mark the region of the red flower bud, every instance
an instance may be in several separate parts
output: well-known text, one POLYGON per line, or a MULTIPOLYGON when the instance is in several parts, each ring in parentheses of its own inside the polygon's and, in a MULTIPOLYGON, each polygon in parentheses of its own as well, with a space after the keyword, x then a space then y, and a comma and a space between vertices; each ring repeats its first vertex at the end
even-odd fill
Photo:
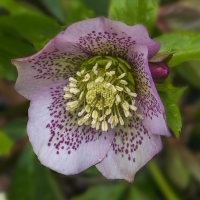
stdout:
POLYGON ((153 63, 149 62, 149 65, 150 71, 152 75, 152 77, 155 83, 159 83, 168 77, 168 76, 170 72, 170 70, 168 66, 165 62, 161 62, 153 63))

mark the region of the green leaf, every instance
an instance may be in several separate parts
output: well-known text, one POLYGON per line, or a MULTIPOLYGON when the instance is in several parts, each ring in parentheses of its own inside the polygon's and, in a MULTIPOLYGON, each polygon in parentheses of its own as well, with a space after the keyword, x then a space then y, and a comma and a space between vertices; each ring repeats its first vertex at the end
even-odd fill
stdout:
POLYGON ((47 41, 54 37, 59 33, 62 29, 58 23, 57 25, 57 22, 50 18, 39 14, 29 14, 25 13, 27 14, 23 14, 11 16, 5 16, 0 18, 0 26, 2 26, 7 28, 10 33, 11 29, 16 35, 20 35, 23 38, 34 44, 36 44, 40 43, 41 49, 47 42, 47 41))
POLYGON ((123 193, 125 189, 126 185, 125 183, 120 183, 116 184, 107 184, 97 185, 89 187, 87 191, 83 195, 79 195, 71 199, 72 200, 120 200, 123 193))
POLYGON ((109 0, 107 0, 95 1, 95 4, 94 1, 95 0, 82 0, 82 1, 87 7, 95 12, 95 16, 107 16, 108 12, 107 14, 109 5, 109 0))
POLYGON ((167 123, 169 127, 173 132, 178 139, 179 137, 182 125, 181 118, 181 116, 179 108, 177 104, 177 102, 180 97, 185 90, 187 88, 183 88, 178 91, 174 92, 159 92, 159 94, 164 105, 167 119, 167 123))
POLYGON ((16 80, 17 74, 17 72, 16 67, 11 64, 11 59, 22 57, 25 57, 31 55, 35 53, 35 50, 33 46, 22 38, 18 37, 17 35, 13 35, 12 31, 3 27, 1 27, 0 34, 0 42, 1 40, 0 47, 0 77, 6 78, 9 80, 16 80))
POLYGON ((0 131, 0 156, 3 155, 8 155, 10 152, 13 145, 13 143, 11 139, 2 131, 0 131))
POLYGON ((153 29, 158 10, 159 0, 111 0, 109 11, 109 18, 116 20, 121 21, 127 24, 128 25, 134 25, 140 23, 146 26, 149 32, 151 33, 152 29, 153 29))
POLYGON ((25 41, 21 38, 17 37, 13 35, 4 28, 1 28, 0 37, 0 41, 1 41, 0 45, 0 49, 2 49, 12 54, 15 54, 16 57, 27 56, 32 54, 35 53, 35 50, 31 44, 26 41, 25 41))
POLYGON ((166 34, 156 38, 153 38, 157 41, 161 43, 161 47, 160 52, 170 52, 174 53, 171 59, 168 64, 171 68, 172 67, 182 62, 192 60, 200 60, 200 47, 199 43, 200 39, 200 33, 198 32, 189 32, 183 31, 185 32, 179 32, 166 34))
POLYGON ((13 140, 18 140, 26 136, 27 134, 27 127, 26 129, 28 119, 26 118, 21 118, 23 119, 18 119, 10 122, 5 125, 2 127, 2 131, 3 131, 13 140))
POLYGON ((47 8, 49 12, 53 14, 62 24, 65 24, 65 19, 62 6, 61 1, 63 0, 41 0, 41 3, 47 8))
POLYGON ((182 63, 176 67, 176 71, 190 83, 194 86, 200 88, 200 61, 190 61, 182 63))
POLYGON ((22 13, 31 12, 31 11, 22 6, 18 3, 14 2, 16 1, 10 0, 5 0, 7 1, 3 0, 0 0, 0 6, 4 8, 8 11, 9 11, 10 14, 17 14, 22 13))
POLYGON ((17 77, 17 71, 15 67, 11 64, 11 59, 16 58, 16 55, 8 52, 4 50, 3 50, 0 48, 0 76, 1 78, 5 78, 12 81, 15 81, 17 77))
POLYGON ((161 83, 159 84, 155 84, 157 91, 166 92, 173 91, 177 91, 180 89, 175 87, 171 84, 167 84, 161 83))
POLYGON ((163 81, 161 83, 155 84, 157 91, 162 92, 177 92, 181 89, 179 88, 174 87, 171 83, 171 78, 170 76, 163 81))
POLYGON ((55 181, 52 176, 49 169, 41 165, 37 159, 30 145, 27 145, 20 158, 16 167, 14 175, 12 180, 11 185, 8 191, 8 199, 11 200, 34 200, 38 199, 47 200, 64 200, 64 199, 57 186, 55 181))
POLYGON ((0 18, 0 42, 1 40, 0 47, 0 77, 6 78, 9 80, 16 80, 17 75, 17 71, 15 67, 11 63, 11 59, 22 57, 26 57, 32 55, 36 52, 35 48, 38 50, 42 49, 45 44, 63 29, 52 19, 42 15, 38 14, 22 13, 24 14, 16 14, 12 16, 4 16, 0 18), (35 47, 34 49, 33 44, 35 47))
POLYGON ((84 20, 87 19, 94 17, 94 12, 85 7, 85 5, 79 0, 68 0, 68 9, 66 15, 66 21, 67 25, 69 25, 78 21, 84 20))

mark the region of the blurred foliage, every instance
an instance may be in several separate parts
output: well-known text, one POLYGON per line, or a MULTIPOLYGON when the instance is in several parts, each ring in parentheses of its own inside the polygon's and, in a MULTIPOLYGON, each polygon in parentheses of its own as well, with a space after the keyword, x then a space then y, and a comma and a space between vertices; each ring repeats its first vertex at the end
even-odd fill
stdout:
MULTIPOLYGON (((8 192, 8 200, 62 200, 66 199, 79 200, 101 200, 105 199, 114 200, 158 200, 162 199, 173 200, 179 199, 190 200, 200 200, 200 148, 199 144, 200 138, 200 88, 200 47, 199 43, 200 37, 199 27, 200 13, 200 7, 199 0, 164 0, 160 1, 118 0, 103 0, 99 1, 87 0, 0 0, 0 77, 4 79, 0 83, 0 184, 0 191, 8 192), (108 16, 113 19, 122 21, 130 25, 141 23, 145 25, 150 33, 155 33, 160 36, 154 39, 161 43, 161 52, 174 52, 173 58, 167 63, 171 67, 171 76, 166 80, 156 85, 157 89, 165 107, 169 127, 176 137, 181 137, 179 141, 173 137, 164 139, 164 151, 138 173, 133 184, 121 180, 115 181, 107 180, 93 167, 78 175, 72 176, 66 176, 53 172, 40 164, 27 140, 26 125, 28 120, 27 115, 28 102, 14 91, 14 83, 17 77, 17 72, 10 59, 29 56, 42 49, 47 42, 69 25, 75 22, 97 16, 108 16), (171 82, 175 83, 174 87, 171 82)), ((0 193, 0 198, 5 198, 4 193, 0 193)))
POLYGON ((95 4, 93 0, 82 0, 83 3, 90 9, 94 11, 96 17, 97 16, 107 16, 108 14, 108 8, 110 0, 107 0, 95 1, 95 4))
POLYGON ((155 20, 155 19, 157 15, 159 0, 145 0, 141 1, 137 0, 131 1, 133 0, 122 0, 124 1, 118 0, 111 0, 110 6, 109 9, 109 18, 116 20, 121 21, 127 24, 128 25, 134 25, 140 23, 144 25, 148 29, 149 33, 151 33, 154 26, 155 20))
POLYGON ((200 71, 199 69, 200 65, 200 61, 189 61, 191 62, 186 62, 182 63, 178 66, 176 67, 176 71, 189 82, 193 85, 193 86, 198 87, 200 88, 200 71))
POLYGON ((118 200, 120 199, 122 194, 126 187, 126 184, 120 183, 119 184, 115 183, 117 184, 112 184, 102 185, 102 184, 95 186, 91 186, 87 191, 85 194, 77 196, 77 197, 72 198, 72 200, 95 200, 110 199, 114 199, 118 200), (94 194, 99 194, 95 196, 97 197, 94 197, 94 194))
POLYGON ((66 24, 69 25, 73 23, 81 20, 88 19, 94 17, 94 12, 90 10, 86 7, 85 6, 81 1, 77 0, 69 0, 68 3, 68 12, 66 14, 66 24))
POLYGON ((0 141, 1 141, 0 145, 1 143, 0 148, 0 156, 3 155, 8 155, 10 153, 13 143, 11 139, 2 131, 0 131, 0 141))
POLYGON ((34 200, 38 199, 47 200, 64 200, 64 198, 61 194, 56 183, 52 177, 52 176, 49 169, 42 166, 37 159, 30 145, 28 145, 24 150, 17 164, 13 178, 13 180, 8 192, 8 199, 11 200, 34 200))
POLYGON ((7 133, 8 137, 12 139, 13 140, 19 140, 26 136, 27 135, 26 126, 28 121, 27 118, 23 118, 21 119, 17 119, 13 121, 10 121, 2 127, 2 130, 7 133))

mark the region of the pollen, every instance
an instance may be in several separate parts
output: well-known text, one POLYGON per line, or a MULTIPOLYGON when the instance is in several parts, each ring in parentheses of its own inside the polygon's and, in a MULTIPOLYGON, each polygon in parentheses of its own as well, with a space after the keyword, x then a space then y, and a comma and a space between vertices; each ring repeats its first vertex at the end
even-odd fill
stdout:
POLYGON ((112 107, 113 104, 115 100, 115 94, 111 88, 108 88, 108 89, 105 87, 107 83, 108 82, 101 82, 95 83, 95 81, 92 85, 92 86, 88 91, 86 95, 86 100, 87 104, 91 106, 92 107, 98 108, 98 110, 102 110, 104 108, 108 107, 112 107))
POLYGON ((135 104, 137 96, 133 83, 134 83, 134 78, 130 70, 131 68, 128 63, 124 66, 125 61, 121 62, 121 58, 114 58, 107 56, 105 58, 98 56, 93 58, 81 66, 80 70, 76 73, 76 77, 69 77, 69 84, 63 88, 64 93, 63 98, 68 100, 66 105, 66 109, 70 112, 77 110, 79 119, 77 123, 80 126, 84 125, 89 126, 97 130, 108 131, 109 128, 113 128, 117 126, 122 126, 126 125, 126 118, 127 118, 135 114, 138 118, 143 119, 143 116, 137 113, 137 108, 135 104))

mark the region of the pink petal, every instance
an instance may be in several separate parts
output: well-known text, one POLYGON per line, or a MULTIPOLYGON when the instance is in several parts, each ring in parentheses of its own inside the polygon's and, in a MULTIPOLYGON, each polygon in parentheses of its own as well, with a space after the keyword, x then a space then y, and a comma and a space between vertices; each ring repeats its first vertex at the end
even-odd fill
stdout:
POLYGON ((34 94, 42 87, 56 80, 65 80, 76 73, 77 70, 80 66, 87 58, 87 56, 77 51, 74 55, 68 52, 63 52, 59 51, 55 44, 55 38, 49 42, 41 51, 32 56, 25 58, 21 58, 12 60, 12 63, 17 67, 18 73, 18 78, 15 87, 17 91, 28 99, 31 99, 34 94))
POLYGON ((133 72, 136 84, 136 91, 138 95, 136 103, 138 108, 137 112, 143 115, 144 116, 143 125, 153 134, 164 135, 169 136, 171 135, 167 126, 166 121, 166 117, 164 108, 156 89, 149 69, 148 62, 148 54, 147 47, 146 47, 142 45, 134 45, 129 49, 128 56, 128 62, 132 65, 133 69, 133 72))
POLYGON ((162 144, 160 136, 155 135, 151 134, 142 124, 140 119, 134 117, 126 120, 125 127, 121 126, 116 129, 115 139, 114 140, 111 147, 106 156, 100 163, 96 165, 97 169, 106 177, 112 179, 124 179, 130 182, 134 180, 135 173, 151 159, 156 154, 162 149, 162 144))
POLYGON ((90 19, 82 21, 75 23, 70 26, 61 34, 56 39, 56 44, 59 49, 63 51, 68 50, 68 44, 69 42, 75 45, 84 52, 90 55, 104 55, 106 54, 121 57, 126 57, 127 52, 129 47, 134 44, 142 44, 147 46, 149 58, 150 58, 157 53, 160 47, 159 43, 154 41, 149 38, 148 33, 146 29, 143 25, 127 26, 127 25, 121 22, 108 19, 106 18, 100 17, 98 18, 90 19))
POLYGON ((110 147, 114 137, 114 131, 110 130, 107 132, 97 131, 89 126, 78 126, 77 123, 78 117, 76 112, 70 113, 65 110, 67 100, 63 100, 63 88, 69 81, 58 81, 52 83, 38 91, 33 97, 31 103, 29 110, 29 114, 28 131, 29 139, 32 144, 34 150, 42 164, 54 170, 63 174, 76 174, 99 162, 104 158, 110 147))

